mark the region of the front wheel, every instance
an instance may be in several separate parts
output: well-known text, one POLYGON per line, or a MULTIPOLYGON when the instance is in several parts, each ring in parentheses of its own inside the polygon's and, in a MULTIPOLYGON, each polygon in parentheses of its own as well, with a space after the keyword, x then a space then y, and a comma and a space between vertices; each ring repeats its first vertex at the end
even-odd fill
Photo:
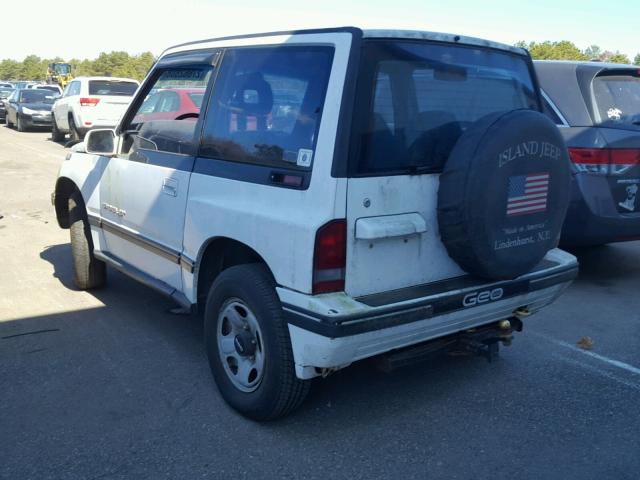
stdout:
POLYGON ((83 201, 79 191, 70 196, 68 205, 69 214, 71 249, 74 269, 74 280, 77 287, 82 290, 95 289, 103 286, 106 281, 106 266, 104 262, 94 257, 93 250, 93 243, 87 216, 83 201))
POLYGON ((18 113, 16 120, 16 126, 18 131, 20 132, 24 132, 26 131, 26 127, 24 123, 24 121, 18 113))
POLYGON ((73 118, 74 117, 70 117, 69 120, 69 129, 71 140, 75 142, 79 142, 83 140, 83 136, 79 131, 77 127, 73 118))
POLYGON ((247 264, 232 267, 222 272, 211 287, 205 307, 205 343, 209 362, 214 378, 222 396, 229 405, 245 416, 260 421, 275 419, 287 415, 301 404, 309 391, 310 382, 296 377, 290 338, 274 282, 266 267, 261 264, 247 264))
POLYGON ((52 141, 57 142, 64 140, 65 134, 58 129, 57 123, 52 113, 52 122, 51 139, 52 141))

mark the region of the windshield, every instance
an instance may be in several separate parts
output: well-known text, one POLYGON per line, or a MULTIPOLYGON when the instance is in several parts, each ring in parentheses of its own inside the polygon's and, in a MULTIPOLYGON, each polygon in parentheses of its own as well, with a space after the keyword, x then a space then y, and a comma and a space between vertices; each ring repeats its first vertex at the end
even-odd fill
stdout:
POLYGON ((640 129, 640 77, 634 71, 633 74, 608 74, 595 77, 592 85, 596 111, 595 123, 604 126, 619 128, 640 129))
POLYGON ((25 90, 21 91, 20 98, 20 103, 28 104, 41 103, 54 103, 55 99, 55 94, 47 90, 42 90, 35 89, 31 90, 25 90))
POLYGON ((54 71, 59 74, 65 75, 70 73, 71 68, 70 65, 66 64, 57 64, 55 65, 54 66, 54 71))
POLYGON ((133 96, 138 86, 135 82, 122 81, 94 80, 89 82, 89 95, 125 96, 133 96))
POLYGON ((8 96, 15 90, 11 89, 0 89, 0 98, 4 99, 8 98, 8 96))
POLYGON ((538 98, 534 88, 528 62, 526 57, 503 51, 469 46, 408 41, 371 41, 365 48, 363 59, 356 111, 360 117, 360 130, 354 144, 358 151, 358 173, 371 174, 377 172, 396 173, 440 171, 458 138, 470 124, 492 113, 520 109, 539 109, 538 98))

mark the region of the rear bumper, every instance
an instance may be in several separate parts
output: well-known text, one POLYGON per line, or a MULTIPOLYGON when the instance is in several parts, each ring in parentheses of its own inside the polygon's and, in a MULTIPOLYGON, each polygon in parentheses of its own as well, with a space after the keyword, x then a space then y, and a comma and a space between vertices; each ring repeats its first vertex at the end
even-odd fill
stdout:
MULTIPOLYGON (((82 111, 81 107, 81 111, 77 113, 75 120, 76 120, 76 127, 80 133, 84 134, 91 130, 98 129, 112 129, 116 127, 119 121, 119 118, 102 118, 99 116, 99 112, 89 111, 82 111)), ((92 107, 84 107, 88 109, 92 107)))
MULTIPOLYGON (((596 245, 621 241, 640 239, 640 213, 626 214, 619 213, 616 209, 614 200, 611 196, 610 188, 605 177, 594 177, 584 176, 580 178, 573 177, 571 189, 571 199, 565 222, 562 230, 561 245, 570 246, 579 246, 596 245)), ((640 207, 640 197, 637 201, 640 207)), ((640 208, 636 209, 640 212, 640 208)))
POLYGON ((511 317, 518 308, 525 307, 532 313, 554 301, 578 274, 578 268, 575 257, 559 250, 554 250, 547 255, 547 260, 554 265, 511 281, 474 284, 466 288, 445 291, 428 296, 379 307, 371 307, 342 293, 322 295, 312 297, 282 288, 278 289, 289 327, 297 374, 301 378, 308 378, 317 375, 316 368, 339 368, 361 359, 511 317), (472 301, 482 292, 500 292, 500 297, 495 300, 472 301))

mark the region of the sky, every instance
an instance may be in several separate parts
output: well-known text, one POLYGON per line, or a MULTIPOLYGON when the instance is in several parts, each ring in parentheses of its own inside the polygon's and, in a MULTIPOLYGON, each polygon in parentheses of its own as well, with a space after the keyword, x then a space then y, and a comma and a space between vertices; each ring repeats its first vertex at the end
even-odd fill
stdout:
POLYGON ((570 40, 583 49, 595 43, 605 50, 620 51, 632 58, 640 52, 640 34, 638 28, 640 17, 640 0, 483 0, 384 0, 323 0, 310 2, 287 0, 68 0, 59 5, 49 0, 30 0, 25 12, 10 21, 4 22, 3 40, 0 44, 0 59, 9 58, 20 60, 31 53, 45 58, 60 56, 67 60, 74 58, 96 58, 100 52, 120 50, 133 54, 149 51, 157 55, 169 46, 188 41, 237 34, 319 27, 354 26, 374 28, 407 28, 469 35, 512 44, 518 41, 570 40))

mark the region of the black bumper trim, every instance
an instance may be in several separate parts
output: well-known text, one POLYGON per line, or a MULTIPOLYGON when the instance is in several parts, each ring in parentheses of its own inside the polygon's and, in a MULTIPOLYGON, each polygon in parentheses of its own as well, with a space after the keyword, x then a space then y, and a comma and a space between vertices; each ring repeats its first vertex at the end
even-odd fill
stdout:
POLYGON ((509 298, 547 288, 574 280, 578 275, 578 266, 570 266, 552 272, 534 275, 529 278, 512 281, 505 281, 487 284, 482 284, 447 295, 438 295, 437 299, 425 299, 408 306, 404 305, 378 309, 374 312, 366 312, 354 315, 330 316, 309 311, 289 304, 283 303, 286 321, 290 324, 320 335, 331 338, 337 338, 375 331, 426 319, 473 307, 464 307, 463 300, 470 294, 501 289, 503 293, 499 300, 504 300, 509 298))

